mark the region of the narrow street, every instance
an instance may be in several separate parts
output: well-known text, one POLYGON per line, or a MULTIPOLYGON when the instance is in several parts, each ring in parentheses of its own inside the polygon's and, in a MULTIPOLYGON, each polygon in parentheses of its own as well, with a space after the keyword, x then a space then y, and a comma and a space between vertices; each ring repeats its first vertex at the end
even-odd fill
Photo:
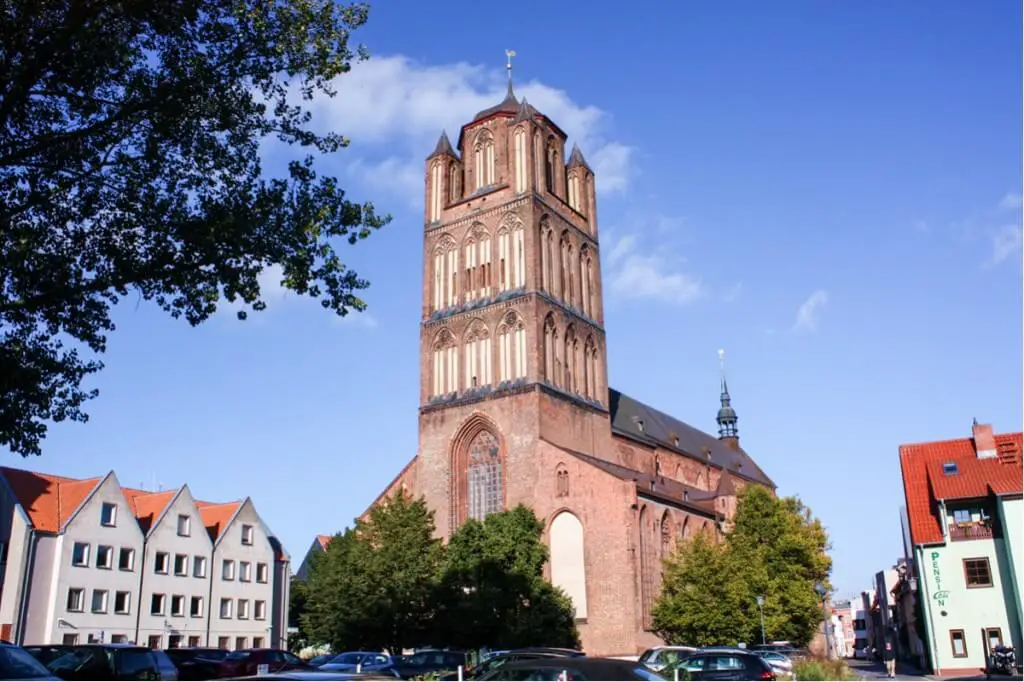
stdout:
MULTIPOLYGON (((939 677, 928 675, 919 670, 910 667, 902 663, 897 663, 896 680, 916 680, 965 680, 987 680, 986 676, 982 674, 975 676, 939 677)), ((847 662, 851 669, 863 679, 868 680, 885 680, 886 676, 884 664, 880 662, 857 660, 851 660, 847 662)))

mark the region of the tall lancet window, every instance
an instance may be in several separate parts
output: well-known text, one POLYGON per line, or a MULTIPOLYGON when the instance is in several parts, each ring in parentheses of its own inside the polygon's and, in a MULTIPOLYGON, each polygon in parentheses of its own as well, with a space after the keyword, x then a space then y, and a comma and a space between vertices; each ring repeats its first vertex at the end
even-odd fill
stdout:
POLYGON ((568 175, 568 202, 571 208, 572 208, 578 212, 582 212, 580 198, 580 187, 578 174, 573 172, 568 175))
POLYGON ((557 149, 553 138, 549 139, 545 157, 545 168, 546 188, 548 192, 554 194, 556 186, 556 170, 558 162, 557 153, 557 149))
POLYGON ((476 180, 476 189, 478 190, 494 184, 495 170, 494 141, 492 133, 484 128, 477 136, 474 145, 474 172, 476 180))
POLYGON ((572 304, 572 288, 571 284, 572 278, 572 250, 567 231, 562 235, 559 247, 560 259, 559 258, 560 290, 560 298, 567 303, 572 304))
POLYGON ((596 356, 596 349, 593 337, 588 337, 584 347, 583 360, 583 365, 584 377, 583 381, 584 393, 588 398, 597 399, 597 393, 595 377, 596 356))
POLYGON ((449 168, 448 186, 449 192, 449 202, 454 203, 461 199, 461 173, 458 163, 452 162, 449 168))
POLYGON ((433 345, 431 397, 445 395, 457 392, 458 364, 458 355, 455 340, 450 331, 444 329, 436 335, 433 345))
POLYGON ((435 161, 431 166, 430 177, 429 222, 433 223, 440 221, 443 204, 443 185, 444 179, 443 166, 441 161, 435 161))
POLYGON ((466 302, 488 296, 490 292, 492 271, 491 266, 491 238, 485 227, 481 224, 476 224, 471 229, 464 244, 464 298, 466 302))
POLYGON ((547 216, 543 216, 540 221, 541 263, 541 286, 544 291, 550 293, 554 293, 553 264, 554 266, 553 235, 550 220, 547 216))
POLYGON ((501 461, 497 439, 488 431, 482 430, 472 440, 469 447, 468 486, 468 516, 473 519, 482 520, 489 514, 502 511, 503 505, 503 493, 501 461))
POLYGON ((594 314, 590 308, 590 289, 591 285, 590 276, 590 247, 584 245, 580 250, 580 307, 583 308, 583 313, 589 317, 593 318, 594 314))
POLYGON ((574 328, 571 326, 566 329, 564 348, 564 381, 563 386, 566 391, 574 393, 579 393, 578 358, 579 347, 574 328))
POLYGON ((527 175, 528 171, 527 158, 527 150, 528 140, 525 128, 520 127, 513 133, 515 190, 518 194, 525 192, 527 188, 527 175))
POLYGON ((490 385, 492 381, 492 359, 490 337, 486 326, 481 321, 477 320, 471 323, 465 338, 464 344, 466 387, 470 389, 490 385))
POLYGON ((526 332, 522 319, 514 312, 510 312, 505 316, 498 331, 499 371, 499 381, 512 381, 526 376, 526 332))
POLYGON ((558 335, 557 329, 552 314, 545 319, 544 332, 544 378, 549 384, 557 386, 559 382, 557 378, 560 367, 557 359, 558 335))
POLYGON ((457 303, 458 256, 458 250, 455 242, 450 235, 444 235, 439 241, 433 252, 433 306, 435 310, 443 310, 457 303))
POLYGON ((522 221, 516 213, 508 213, 502 218, 498 232, 499 256, 499 290, 503 291, 508 289, 521 287, 525 285, 525 270, 524 227, 522 221))

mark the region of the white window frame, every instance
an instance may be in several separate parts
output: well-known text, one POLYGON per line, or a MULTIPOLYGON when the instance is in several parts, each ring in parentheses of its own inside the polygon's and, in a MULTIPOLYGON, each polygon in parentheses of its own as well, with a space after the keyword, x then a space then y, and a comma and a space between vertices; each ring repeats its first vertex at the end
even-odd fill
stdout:
POLYGON ((186 607, 185 596, 180 594, 172 594, 170 600, 170 604, 169 608, 171 617, 185 617, 186 607), (180 608, 176 610, 175 607, 175 600, 178 600, 180 608))
POLYGON ((234 600, 226 597, 225 598, 221 598, 219 614, 221 619, 227 620, 233 618, 234 600))
POLYGON ((170 567, 171 560, 169 552, 157 551, 154 557, 154 572, 161 575, 165 575, 169 574, 171 566, 170 567), (160 568, 160 561, 161 557, 164 559, 163 564, 163 569, 160 568))
POLYGON ((191 516, 184 514, 179 514, 177 518, 177 534, 181 537, 190 537, 191 531, 191 516))
POLYGON ((85 588, 77 587, 70 587, 68 590, 68 598, 65 603, 66 609, 69 613, 80 613, 84 612, 84 608, 85 588), (77 600, 72 600, 72 595, 77 595, 77 600), (76 602, 76 605, 72 606, 72 601, 76 602))
POLYGON ((266 620, 266 600, 256 600, 254 603, 254 620, 266 620))
POLYGON ((167 610, 167 595, 162 593, 153 593, 151 596, 151 602, 150 615, 155 615, 164 616, 167 610), (159 609, 153 609, 152 599, 159 597, 159 609))
POLYGON ((206 556, 196 555, 193 558, 193 562, 192 573, 195 578, 207 578, 207 560, 206 556))
POLYGON ((101 503, 100 522, 103 527, 116 527, 117 523, 118 510, 118 506, 116 503, 108 502, 101 503), (110 513, 109 519, 106 518, 108 509, 110 513))
POLYGON ((254 526, 247 524, 243 524, 241 528, 241 539, 242 545, 249 546, 254 545, 254 526))
POLYGON ((176 553, 174 556, 173 569, 174 575, 180 577, 187 577, 189 574, 189 558, 187 554, 181 553, 176 553), (179 572, 179 558, 180 560, 181 569, 179 572))
POLYGON ((97 545, 96 560, 96 568, 107 570, 111 570, 113 567, 114 547, 109 545, 97 545), (105 564, 101 564, 102 550, 107 549, 107 560, 105 564))
POLYGON ((131 613, 131 591, 115 591, 114 612, 116 614, 123 615, 127 615, 131 613), (118 604, 117 606, 118 598, 123 595, 125 596, 125 605, 123 609, 118 609, 118 604))
POLYGON ((222 563, 222 580, 227 581, 234 581, 236 576, 235 561, 230 559, 224 559, 222 563))
POLYGON ((105 614, 108 612, 109 602, 109 590, 105 589, 93 589, 92 594, 92 598, 90 604, 90 609, 91 613, 100 614, 105 614), (96 608, 96 599, 98 595, 101 599, 100 600, 101 603, 100 608, 96 608))

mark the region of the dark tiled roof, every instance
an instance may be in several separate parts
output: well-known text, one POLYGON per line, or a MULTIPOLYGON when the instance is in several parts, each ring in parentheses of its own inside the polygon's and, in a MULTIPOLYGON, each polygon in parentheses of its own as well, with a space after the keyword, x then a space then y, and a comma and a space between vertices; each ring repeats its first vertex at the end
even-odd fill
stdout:
POLYGON ((516 114, 520 108, 520 103, 517 99, 513 91, 512 84, 509 83, 506 96, 500 103, 477 113, 473 120, 474 122, 488 117, 497 113, 507 113, 516 114))
POLYGON ((455 152, 445 131, 443 131, 434 150, 428 158, 432 158, 441 155, 449 155, 455 158, 459 158, 455 152))
POLYGON ((609 409, 611 416, 613 432, 643 442, 661 447, 667 450, 681 452, 703 461, 703 451, 706 447, 712 465, 742 478, 775 488, 775 484, 745 452, 735 450, 719 439, 613 389, 609 389, 609 409), (674 441, 678 437, 678 446, 674 441))
POLYGON ((580 166, 592 172, 592 170, 584 158, 582 153, 577 144, 574 143, 567 166, 570 168, 580 166))
POLYGON ((697 511, 710 517, 715 517, 714 501, 715 493, 701 490, 663 476, 655 476, 588 455, 563 448, 552 443, 561 450, 586 463, 625 481, 632 481, 636 483, 639 495, 666 501, 697 511))

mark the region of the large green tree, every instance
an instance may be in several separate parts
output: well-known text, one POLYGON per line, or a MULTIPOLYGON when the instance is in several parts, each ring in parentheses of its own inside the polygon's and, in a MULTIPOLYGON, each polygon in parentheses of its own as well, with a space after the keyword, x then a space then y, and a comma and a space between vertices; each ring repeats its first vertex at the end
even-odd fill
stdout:
POLYGON ((514 510, 488 515, 483 521, 469 520, 450 538, 438 601, 440 608, 436 621, 436 632, 449 644, 466 648, 512 648, 532 646, 553 646, 576 647, 579 643, 572 604, 568 596, 544 579, 543 570, 548 558, 548 551, 542 540, 543 524, 529 508, 519 504, 514 510))
POLYGON ((197 325, 211 316, 223 298, 241 303, 240 317, 263 308, 258 277, 270 265, 281 266, 284 287, 318 299, 323 307, 341 315, 366 308, 357 294, 369 284, 344 265, 336 248, 343 240, 353 244, 387 222, 371 206, 350 202, 334 177, 317 175, 315 159, 336 153, 348 143, 339 133, 314 133, 303 99, 334 94, 330 84, 367 53, 350 44, 350 33, 367 22, 368 6, 327 0, 75 0, 8 0, 0 13, 0 444, 22 455, 39 454, 49 422, 87 420, 82 404, 97 393, 83 387, 83 379, 102 368, 98 359, 114 326, 110 308, 129 295, 153 301, 172 316, 197 325), (268 141, 301 149, 278 177, 267 177, 261 162, 261 145, 268 141))
POLYGON ((696 645, 725 645, 740 642, 755 643, 761 641, 761 613, 756 598, 764 597, 764 635, 769 640, 787 640, 803 647, 811 640, 820 626, 822 613, 815 587, 821 582, 827 589, 831 564, 827 534, 821 524, 798 498, 777 498, 760 486, 748 486, 740 493, 736 516, 722 544, 700 535, 682 543, 666 563, 662 591, 654 607, 654 626, 659 635, 673 643, 696 645))
POLYGON ((429 643, 439 576, 442 570, 443 546, 435 537, 433 516, 422 499, 414 500, 400 492, 384 504, 375 506, 365 521, 358 521, 354 527, 335 537, 315 565, 307 582, 305 628, 312 640, 330 644, 335 651, 355 649, 400 651, 405 648, 429 643))

